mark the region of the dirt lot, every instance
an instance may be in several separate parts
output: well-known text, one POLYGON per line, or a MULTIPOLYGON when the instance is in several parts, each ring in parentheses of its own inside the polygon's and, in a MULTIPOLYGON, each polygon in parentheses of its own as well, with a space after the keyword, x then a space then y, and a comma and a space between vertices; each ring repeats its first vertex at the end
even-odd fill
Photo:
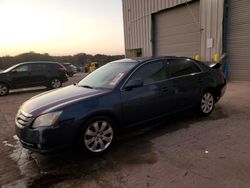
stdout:
MULTIPOLYGON (((250 82, 234 82, 229 84, 225 95, 221 101, 216 105, 215 110, 208 118, 201 118, 192 112, 187 113, 184 115, 180 114, 167 120, 162 121, 155 125, 148 127, 138 128, 125 134, 118 142, 111 151, 101 157, 89 158, 76 151, 66 151, 56 154, 45 156, 29 152, 21 147, 15 137, 14 124, 14 118, 19 106, 27 99, 46 90, 42 88, 33 90, 19 91, 13 92, 8 96, 0 98, 0 185, 4 187, 103 187, 179 187, 186 188, 199 187, 250 187, 250 135, 250 105, 250 82)), ((72 78, 68 84, 74 83, 85 75, 77 74, 72 78)))

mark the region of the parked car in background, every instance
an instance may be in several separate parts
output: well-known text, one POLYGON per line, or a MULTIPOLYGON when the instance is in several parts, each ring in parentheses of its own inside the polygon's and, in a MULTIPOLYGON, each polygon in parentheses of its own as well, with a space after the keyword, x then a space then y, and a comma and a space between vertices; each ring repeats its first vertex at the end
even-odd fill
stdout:
POLYGON ((81 72, 85 72, 85 67, 77 67, 79 68, 78 71, 81 72))
POLYGON ((16 117, 16 132, 23 146, 31 150, 41 153, 49 152, 59 148, 79 143, 84 151, 91 154, 100 154, 108 150, 114 142, 118 131, 133 126, 145 123, 178 112, 195 107, 199 113, 204 116, 208 115, 213 111, 215 103, 221 98, 225 91, 226 81, 220 66, 213 66, 212 68, 203 63, 189 58, 169 57, 159 57, 161 58, 144 59, 140 60, 124 59, 109 63, 101 67, 87 76, 77 84, 66 87, 53 91, 44 93, 32 98, 24 103, 20 108, 16 117))
POLYGON ((77 71, 77 67, 70 63, 63 63, 63 65, 66 69, 66 72, 68 76, 72 77, 77 71))
POLYGON ((66 71, 64 67, 60 64, 56 62, 42 61, 38 61, 36 62, 26 62, 15 65, 1 72, 0 73, 0 96, 2 96, 7 95, 10 89, 26 88, 30 87, 43 86, 54 89, 62 86, 62 83, 67 81, 66 71))

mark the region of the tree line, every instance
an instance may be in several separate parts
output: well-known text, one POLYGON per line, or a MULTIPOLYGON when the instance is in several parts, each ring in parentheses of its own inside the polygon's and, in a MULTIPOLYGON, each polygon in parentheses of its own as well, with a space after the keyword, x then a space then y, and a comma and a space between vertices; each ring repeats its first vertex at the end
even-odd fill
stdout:
POLYGON ((59 56, 51 56, 47 53, 42 54, 33 52, 30 52, 26 53, 20 54, 16 56, 6 56, 0 57, 0 71, 2 68, 2 70, 14 65, 22 62, 35 61, 53 61, 61 63, 68 62, 72 63, 76 66, 82 67, 87 63, 96 62, 101 66, 111 61, 112 61, 124 58, 124 55, 108 55, 100 54, 92 55, 84 53, 80 53, 75 55, 59 56))

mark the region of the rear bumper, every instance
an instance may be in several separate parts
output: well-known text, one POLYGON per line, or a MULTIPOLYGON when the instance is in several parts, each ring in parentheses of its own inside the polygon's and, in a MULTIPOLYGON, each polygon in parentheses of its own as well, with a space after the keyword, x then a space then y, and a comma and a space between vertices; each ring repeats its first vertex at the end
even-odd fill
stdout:
POLYGON ((221 90, 221 94, 220 98, 224 95, 227 87, 226 80, 225 83, 222 87, 221 90))
POLYGON ((217 87, 217 89, 216 93, 219 93, 217 95, 216 102, 220 100, 223 96, 225 93, 227 86, 226 79, 224 83, 224 84, 221 85, 217 87))

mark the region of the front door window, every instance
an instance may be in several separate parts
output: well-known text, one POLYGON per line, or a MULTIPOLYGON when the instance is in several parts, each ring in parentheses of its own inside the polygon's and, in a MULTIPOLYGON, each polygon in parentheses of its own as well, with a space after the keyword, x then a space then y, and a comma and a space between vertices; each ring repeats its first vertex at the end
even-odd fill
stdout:
POLYGON ((14 71, 19 72, 27 72, 28 70, 28 65, 22 65, 14 69, 14 71))
POLYGON ((137 70, 132 76, 130 80, 142 80, 144 83, 144 85, 151 84, 155 82, 160 81, 166 78, 166 72, 164 66, 163 60, 159 60, 161 61, 155 61, 144 65, 137 70))

